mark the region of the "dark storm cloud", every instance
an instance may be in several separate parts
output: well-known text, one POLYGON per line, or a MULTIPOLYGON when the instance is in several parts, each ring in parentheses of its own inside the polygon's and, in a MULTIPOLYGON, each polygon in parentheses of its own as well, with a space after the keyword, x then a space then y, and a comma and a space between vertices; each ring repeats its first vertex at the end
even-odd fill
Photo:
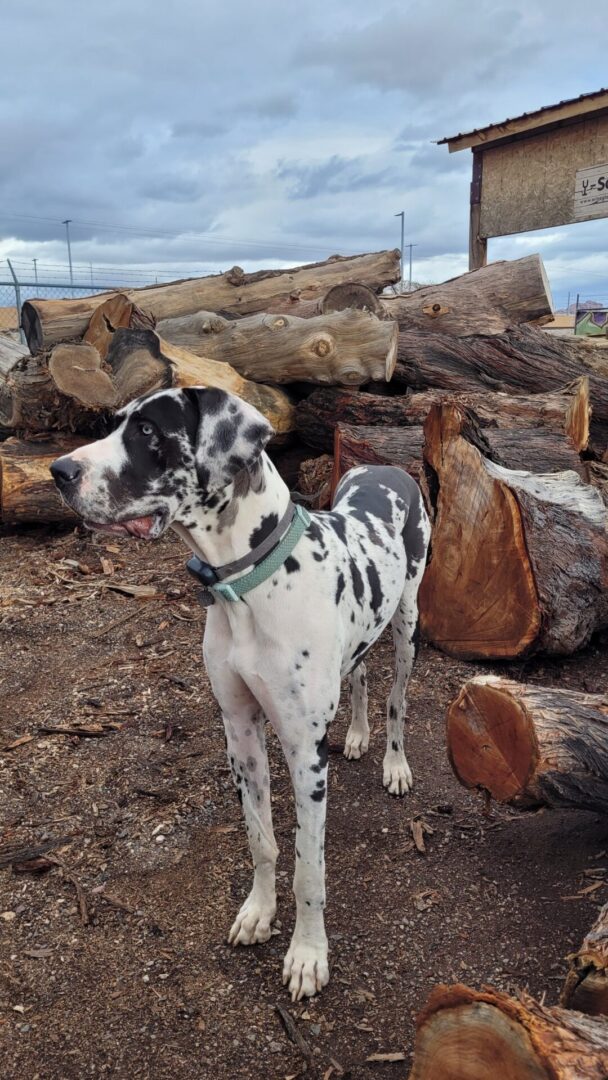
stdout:
MULTIPOLYGON (((394 246, 399 235, 395 212, 405 208, 407 239, 415 242, 417 277, 436 280, 466 267, 470 154, 451 155, 433 140, 592 89, 605 82, 604 16, 598 4, 583 17, 564 0, 477 0, 465 6, 455 0, 439 0, 433 5, 362 0, 311 1, 298 10, 280 0, 255 5, 235 0, 228 7, 197 0, 105 0, 103 5, 82 5, 77 20, 69 0, 26 0, 3 8, 1 30, 4 47, 0 72, 0 258, 65 262, 64 218, 70 217, 75 262, 186 272, 219 269, 237 262, 247 267, 307 262, 334 253, 394 246)), ((587 271, 590 282, 602 280, 606 233, 602 222, 559 233, 495 241, 490 251, 512 256, 540 249, 556 282, 587 271)))

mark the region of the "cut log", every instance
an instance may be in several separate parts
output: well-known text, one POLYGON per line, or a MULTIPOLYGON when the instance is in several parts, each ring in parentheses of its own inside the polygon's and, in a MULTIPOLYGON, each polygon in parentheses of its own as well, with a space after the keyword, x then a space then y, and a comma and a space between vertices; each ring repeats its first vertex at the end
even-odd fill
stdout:
POLYGON ((99 424, 108 414, 144 393, 173 386, 215 386, 232 392, 248 401, 267 417, 280 437, 295 427, 294 407, 282 390, 246 380, 227 364, 199 357, 163 341, 151 330, 118 329, 112 336, 106 361, 102 362, 100 355, 92 345, 81 343, 62 344, 54 348, 47 363, 42 355, 27 357, 11 374, 10 384, 6 387, 0 424, 17 431, 63 430, 93 435, 99 434, 99 424))
POLYGON ((155 323, 154 317, 143 311, 123 293, 116 293, 98 307, 93 314, 83 338, 83 342, 94 346, 102 359, 106 358, 111 344, 114 332, 119 328, 140 329, 154 329, 155 323))
POLYGON ((487 791, 497 801, 525 809, 546 805, 553 808, 581 808, 608 813, 608 699, 602 696, 522 684, 502 677, 482 675, 468 681, 447 709, 447 741, 449 758, 456 776, 465 787, 487 791))
POLYGON ((591 439, 600 457, 608 445, 608 352, 601 347, 593 348, 577 339, 553 338, 537 328, 521 327, 495 336, 457 338, 444 334, 410 331, 400 333, 395 378, 415 391, 433 388, 455 391, 471 391, 490 390, 516 394, 536 394, 558 391, 567 383, 588 375, 590 400, 592 408, 591 439))
POLYGON ((43 523, 69 521, 76 521, 78 516, 63 503, 49 471, 50 464, 59 456, 66 454, 83 445, 85 440, 63 436, 56 439, 28 442, 10 438, 0 444, 0 520, 4 524, 43 523))
POLYGON ((601 908, 592 927, 577 952, 569 957, 570 968, 565 982, 560 1001, 564 1007, 575 1009, 586 1014, 608 1016, 608 903, 601 908))
POLYGON ((588 443, 590 414, 588 377, 584 376, 557 391, 535 395, 517 396, 488 391, 471 391, 458 393, 442 390, 430 390, 409 395, 388 397, 360 392, 356 393, 330 387, 319 388, 297 405, 296 424, 302 439, 317 450, 329 450, 333 445, 333 433, 337 423, 398 426, 423 424, 432 405, 447 400, 474 410, 480 427, 504 429, 537 429, 567 436, 576 451, 584 450, 588 443))
MULTIPOLYGON (((238 266, 223 274, 146 287, 125 292, 126 297, 157 320, 185 315, 204 310, 249 314, 267 310, 272 303, 295 292, 305 301, 321 297, 334 285, 352 281, 363 283, 376 292, 399 279, 399 251, 391 250, 351 257, 334 256, 323 262, 276 271, 262 271, 246 274, 238 266)), ((59 342, 79 339, 84 335, 93 313, 114 294, 98 294, 74 300, 27 300, 22 307, 22 324, 31 352, 37 352, 59 342)))
POLYGON ((375 379, 389 381, 394 371, 397 345, 397 324, 388 320, 382 321, 371 313, 350 309, 306 319, 284 314, 259 314, 237 320, 229 320, 208 312, 159 321, 157 329, 162 339, 188 349, 196 355, 230 363, 243 376, 258 381, 282 384, 296 381, 356 385, 375 379))
POLYGON ((433 471, 437 492, 432 554, 420 591, 421 628, 426 637, 449 654, 463 659, 516 657, 532 650, 566 655, 587 644, 593 632, 608 624, 608 513, 599 493, 572 471, 544 474, 508 469, 492 461, 489 444, 471 416, 455 405, 433 406, 425 424, 425 459, 433 471))
POLYGON ((472 334, 501 334, 511 326, 553 318, 553 304, 541 255, 527 255, 520 259, 490 263, 486 266, 437 285, 427 285, 415 292, 392 297, 382 297, 382 306, 391 319, 397 319, 401 330, 419 330, 459 337, 468 337, 472 334))
POLYGON ((421 425, 399 428, 391 427, 357 426, 338 424, 335 429, 334 458, 338 478, 344 474, 347 470, 364 464, 397 465, 405 470, 418 481, 423 468, 423 429, 421 425))
POLYGON ((488 1080, 489 1076, 501 1080, 605 1080, 608 1073, 608 1023, 602 1018, 593 1018, 570 1010, 543 1007, 523 992, 517 999, 489 988, 479 992, 457 983, 451 986, 440 985, 433 990, 423 1011, 418 1017, 413 1066, 408 1080, 488 1080))
POLYGON ((310 300, 301 300, 298 292, 291 293, 288 297, 282 297, 269 304, 266 310, 271 313, 283 313, 305 318, 350 309, 366 311, 376 315, 381 318, 387 317, 380 299, 372 289, 361 282, 346 282, 335 285, 321 298, 310 300))

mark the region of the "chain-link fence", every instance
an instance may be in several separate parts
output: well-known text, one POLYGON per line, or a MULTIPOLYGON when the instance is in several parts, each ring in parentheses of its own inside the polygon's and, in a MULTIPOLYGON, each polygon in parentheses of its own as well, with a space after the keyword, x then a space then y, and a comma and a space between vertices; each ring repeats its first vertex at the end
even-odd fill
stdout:
POLYGON ((33 281, 9 281, 0 279, 0 332, 12 332, 17 338, 20 334, 20 321, 21 307, 25 300, 34 298, 41 299, 56 299, 77 298, 102 292, 115 292, 119 286, 115 285, 78 285, 63 282, 45 283, 40 283, 33 281))

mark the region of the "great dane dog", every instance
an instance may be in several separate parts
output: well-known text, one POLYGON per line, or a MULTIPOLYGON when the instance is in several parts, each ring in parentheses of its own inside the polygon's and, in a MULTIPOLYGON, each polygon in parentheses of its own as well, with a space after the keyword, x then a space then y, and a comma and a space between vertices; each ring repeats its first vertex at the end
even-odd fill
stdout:
POLYGON ((253 885, 228 935, 233 944, 248 945, 268 940, 276 910, 275 867, 278 851, 273 832, 264 722, 273 726, 286 757, 294 789, 297 815, 294 888, 297 912, 294 932, 284 961, 283 978, 294 1000, 313 995, 329 982, 328 946, 324 923, 325 893, 324 845, 328 760, 327 729, 338 708, 341 680, 349 676, 353 711, 344 749, 346 758, 357 759, 368 750, 367 690, 364 656, 390 621, 396 650, 395 675, 387 706, 387 740, 382 781, 392 795, 405 795, 413 781, 404 750, 406 690, 414 660, 417 628, 417 595, 426 560, 430 528, 418 486, 404 471, 392 466, 355 467, 340 480, 331 511, 307 515, 286 555, 270 563, 292 526, 290 492, 263 448, 274 433, 268 421, 250 405, 220 389, 187 388, 158 391, 131 403, 117 414, 115 429, 107 436, 55 461, 50 469, 64 499, 92 529, 154 540, 170 527, 185 541, 202 569, 229 568, 228 585, 243 578, 235 570, 258 565, 259 582, 240 595, 214 593, 207 615, 203 651, 210 682, 222 712, 230 764, 243 808, 254 870, 253 885))

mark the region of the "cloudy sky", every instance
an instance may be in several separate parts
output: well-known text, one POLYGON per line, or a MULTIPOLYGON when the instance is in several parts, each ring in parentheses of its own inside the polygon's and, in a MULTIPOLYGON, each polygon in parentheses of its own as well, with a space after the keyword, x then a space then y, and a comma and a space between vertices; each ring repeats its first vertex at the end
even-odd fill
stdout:
MULTIPOLYGON (((607 83, 605 21, 600 4, 580 8, 562 0, 432 0, 374 0, 256 0, 234 0, 223 4, 206 0, 108 0, 96 5, 68 0, 21 0, 0 9, 0 263, 8 256, 24 271, 34 257, 55 276, 65 277, 66 250, 62 220, 70 217, 74 263, 108 274, 171 276, 220 270, 238 263, 246 268, 307 262, 330 255, 399 246, 398 210, 406 211, 406 242, 414 242, 414 279, 435 282, 467 269, 469 152, 451 155, 433 140, 593 90, 607 83)), ((490 258, 513 257, 536 250, 544 256, 558 305, 569 290, 608 299, 608 219, 490 242, 490 258)))

